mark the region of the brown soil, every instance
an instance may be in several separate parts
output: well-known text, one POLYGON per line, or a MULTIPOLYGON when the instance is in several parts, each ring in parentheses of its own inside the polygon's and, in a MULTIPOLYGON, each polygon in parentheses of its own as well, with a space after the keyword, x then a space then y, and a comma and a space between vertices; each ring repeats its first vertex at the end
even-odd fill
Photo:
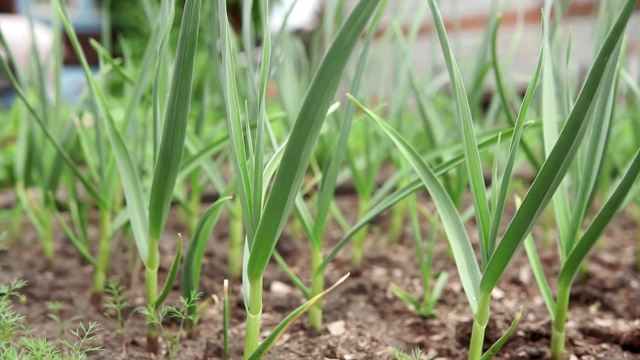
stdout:
MULTIPOLYGON (((439 240, 435 250, 434 271, 445 271, 451 276, 433 317, 422 318, 389 291, 391 281, 417 296, 421 293, 419 269, 408 225, 404 241, 393 245, 383 245, 389 217, 387 213, 373 225, 368 240, 366 253, 362 266, 356 269, 351 266, 348 246, 327 270, 327 285, 331 284, 349 271, 352 276, 326 298, 324 318, 334 331, 333 335, 326 329, 319 335, 312 335, 304 319, 298 320, 268 355, 267 359, 389 359, 390 350, 395 347, 407 351, 418 348, 440 359, 465 359, 471 328, 471 313, 445 242, 439 240)), ((567 359, 640 359, 640 273, 633 268, 637 228, 625 212, 611 226, 600 246, 591 254, 585 276, 573 287, 568 325, 567 359)), ((23 290, 27 302, 16 304, 16 310, 25 315, 36 331, 32 334, 58 341, 56 324, 47 317, 46 301, 61 301, 67 305, 63 313, 67 326, 75 328, 79 322, 98 321, 104 329, 95 345, 102 345, 105 350, 90 357, 100 359, 163 359, 167 354, 152 356, 145 352, 145 317, 136 313, 130 314, 124 335, 117 334, 115 322, 104 315, 106 309, 96 309, 90 302, 92 267, 83 264, 75 250, 64 237, 57 238, 56 259, 50 264, 44 261, 33 232, 26 225, 18 246, 0 254, 0 282, 5 283, 15 278, 27 280, 30 284, 23 290)), ((487 334, 487 347, 505 331, 520 306, 524 308, 524 315, 513 337, 496 359, 545 359, 549 357, 550 319, 522 249, 507 271, 494 295, 491 318, 487 334)), ((287 314, 303 302, 303 295, 273 262, 268 268, 265 280, 263 330, 268 332, 287 314)), ((196 339, 181 342, 177 359, 221 359, 222 319, 221 304, 216 304, 205 312, 198 326, 196 339)), ((222 217, 203 263, 201 286, 206 295, 221 296, 223 281, 226 277, 227 217, 222 217)), ((132 278, 128 272, 131 262, 120 234, 112 258, 115 276, 130 287, 131 300, 136 307, 144 304, 143 272, 132 278)), ((292 238, 287 228, 277 248, 292 268, 305 282, 309 277, 308 246, 303 238, 292 238)), ((241 359, 245 316, 239 281, 232 279, 231 359, 241 359)), ((557 276, 558 266, 555 244, 548 249, 542 249, 540 255, 549 276, 557 276)), ((161 244, 162 271, 166 273, 176 242, 174 236, 168 236, 161 244)), ((342 235, 340 230, 332 229, 327 232, 326 250, 342 235)), ((352 197, 343 196, 339 202, 346 209, 355 209, 357 205, 352 197)), ((178 280, 167 304, 176 305, 180 293, 178 280)), ((172 235, 184 229, 172 222, 165 233, 172 235)), ((542 239, 542 230, 535 228, 536 239, 542 239)), ((176 323, 167 322, 167 329, 176 329, 176 323)))

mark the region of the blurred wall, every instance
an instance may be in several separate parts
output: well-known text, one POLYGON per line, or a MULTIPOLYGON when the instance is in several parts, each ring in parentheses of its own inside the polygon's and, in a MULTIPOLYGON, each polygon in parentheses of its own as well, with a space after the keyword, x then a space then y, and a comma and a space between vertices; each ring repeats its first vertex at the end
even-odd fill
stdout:
MULTIPOLYGON (((510 69, 512 79, 525 86, 534 69, 541 43, 540 11, 544 4, 544 0, 523 0, 513 1, 503 0, 498 2, 500 10, 503 14, 498 40, 498 53, 501 58, 505 57, 514 41, 514 35, 520 27, 521 33, 510 69)), ((454 52, 463 73, 467 78, 474 72, 470 67, 475 61, 492 1, 488 0, 450 0, 439 2, 443 18, 447 26, 454 52)), ((566 43, 570 33, 573 41, 571 71, 574 76, 583 76, 589 65, 594 53, 594 45, 595 19, 599 0, 572 0, 563 26, 566 43)), ((440 71, 446 71, 439 43, 433 39, 431 25, 431 12, 427 10, 413 53, 413 66, 419 72, 426 71, 429 58, 436 57, 440 71)), ((414 21, 420 9, 426 2, 422 0, 403 0, 401 1, 389 1, 378 31, 381 35, 390 27, 394 18, 406 33, 414 21)), ((628 50, 631 59, 637 59, 640 52, 640 9, 638 7, 627 28, 628 50)), ((393 54, 395 50, 393 44, 386 44, 379 54, 393 54)), ((386 55, 375 60, 382 66, 390 60, 391 55, 386 55)), ((346 0, 347 6, 351 8, 359 1, 346 0)), ((368 81, 375 82, 376 78, 368 81)))

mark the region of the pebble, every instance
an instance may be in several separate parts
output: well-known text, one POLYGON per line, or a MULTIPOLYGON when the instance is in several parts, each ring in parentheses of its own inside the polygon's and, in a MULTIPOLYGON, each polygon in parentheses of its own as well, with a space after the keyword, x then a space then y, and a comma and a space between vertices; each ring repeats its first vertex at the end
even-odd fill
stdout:
POLYGON ((505 294, 502 290, 496 287, 493 291, 492 294, 492 298, 496 300, 500 300, 500 299, 504 298, 505 294))
POLYGON ((513 355, 508 359, 513 360, 525 360, 541 358, 545 355, 544 351, 540 349, 533 347, 526 346, 518 349, 515 355, 513 355))
POLYGON ((385 268, 377 266, 374 266, 372 270, 372 273, 373 277, 383 277, 387 275, 388 274, 388 270, 385 268))
POLYGON ((611 327, 614 325, 614 321, 610 319, 603 319, 597 318, 595 319, 594 320, 594 324, 600 327, 604 327, 606 328, 611 327))
POLYGON ((327 329, 332 336, 339 336, 343 335, 346 331, 346 324, 343 320, 339 320, 334 322, 327 324, 327 329))
POLYGON ((284 296, 290 294, 292 291, 292 287, 282 282, 278 281, 273 281, 270 286, 270 292, 275 295, 278 296, 284 296))
POLYGON ((530 284, 531 280, 531 270, 530 266, 523 266, 519 271, 518 279, 522 284, 526 285, 530 284))

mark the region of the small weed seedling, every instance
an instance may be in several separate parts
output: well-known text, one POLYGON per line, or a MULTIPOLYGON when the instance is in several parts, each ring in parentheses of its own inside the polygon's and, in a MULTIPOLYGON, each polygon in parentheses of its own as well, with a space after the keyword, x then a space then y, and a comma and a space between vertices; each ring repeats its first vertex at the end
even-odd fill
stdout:
MULTIPOLYGON (((118 280, 112 278, 107 281, 105 301, 104 307, 115 312, 115 319, 117 323, 117 329, 120 334, 124 334, 125 323, 125 319, 123 315, 123 310, 131 305, 129 298, 129 294, 118 280)), ((112 315, 107 313, 107 317, 112 315)))
POLYGON ((66 330, 64 323, 62 319, 62 312, 64 307, 64 303, 57 301, 50 301, 45 303, 45 308, 51 312, 46 315, 55 322, 58 329, 58 335, 60 338, 64 337, 66 330))
POLYGON ((19 290, 27 285, 27 282, 22 280, 13 280, 9 285, 3 284, 0 285, 0 353, 3 353, 12 347, 12 342, 17 339, 23 334, 25 317, 17 313, 13 310, 13 305, 11 301, 11 297, 21 297, 19 290))
POLYGON ((433 250, 438 230, 438 219, 436 215, 431 225, 432 227, 432 235, 426 253, 424 247, 421 232, 415 195, 411 195, 408 199, 408 210, 411 222, 414 242, 420 267, 423 290, 422 300, 414 298, 407 292, 394 283, 390 283, 390 289, 396 296, 409 304, 423 317, 436 316, 434 308, 440 297, 448 279, 447 273, 441 271, 432 287, 432 278, 433 250))
POLYGON ((189 298, 179 297, 180 307, 168 306, 163 306, 159 311, 151 306, 140 309, 141 313, 147 316, 147 321, 160 330, 163 338, 167 341, 169 354, 170 359, 175 359, 180 342, 182 338, 182 334, 185 324, 189 322, 195 322, 195 317, 188 309, 195 307, 202 296, 202 293, 193 292, 189 298), (168 316, 179 321, 179 326, 177 330, 173 332, 166 329, 163 325, 163 319, 168 316))
POLYGON ((80 328, 69 330, 76 340, 72 343, 66 340, 62 340, 61 343, 68 351, 71 360, 79 360, 86 359, 89 353, 105 350, 99 346, 87 346, 87 343, 97 339, 97 333, 103 330, 97 322, 90 322, 86 328, 83 323, 80 323, 80 328))
MULTIPOLYGON (((96 339, 96 335, 101 329, 98 323, 90 322, 87 328, 80 322, 80 329, 69 330, 77 340, 72 343, 61 338, 66 334, 60 334, 60 343, 67 351, 51 344, 47 339, 31 337, 31 328, 25 321, 25 317, 15 312, 11 301, 12 297, 22 297, 18 290, 26 286, 26 281, 14 280, 8 285, 0 284, 0 358, 8 360, 31 359, 64 360, 85 360, 90 352, 104 350, 100 347, 92 346, 87 347, 88 343, 96 339)), ((50 302, 47 308, 58 313, 56 318, 60 319, 60 312, 62 308, 58 303, 50 302)), ((63 322, 57 321, 58 325, 63 322)))
POLYGON ((391 351, 391 356, 396 360, 432 360, 435 358, 432 356, 430 356, 424 353, 424 351, 420 349, 413 349, 410 354, 408 354, 399 349, 395 348, 391 351))

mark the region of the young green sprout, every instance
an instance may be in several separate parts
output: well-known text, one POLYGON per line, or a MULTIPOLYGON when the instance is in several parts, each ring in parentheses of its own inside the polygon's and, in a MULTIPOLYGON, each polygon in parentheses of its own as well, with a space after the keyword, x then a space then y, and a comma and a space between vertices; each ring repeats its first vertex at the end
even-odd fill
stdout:
MULTIPOLYGON (((20 73, 13 74, 4 58, 0 60, 0 64, 9 81, 28 111, 29 121, 21 122, 20 138, 16 161, 16 191, 19 200, 38 232, 46 258, 51 259, 53 255, 53 221, 57 219, 66 234, 85 260, 95 268, 93 295, 98 301, 104 288, 109 264, 110 249, 113 188, 115 181, 115 172, 106 169, 112 169, 112 159, 105 160, 102 142, 97 140, 97 149, 92 152, 88 150, 89 136, 77 115, 70 115, 70 106, 65 106, 60 94, 60 80, 62 55, 60 49, 61 39, 56 35, 52 57, 53 64, 54 88, 53 98, 48 96, 45 86, 46 75, 42 69, 48 64, 34 61, 38 98, 37 105, 32 104, 26 93, 24 80, 20 73), (97 259, 92 256, 88 248, 87 221, 79 209, 81 203, 96 204, 100 213, 100 234, 98 255, 97 259), (64 203, 56 195, 61 182, 68 186, 69 194, 68 207, 77 231, 73 231, 60 216, 57 208, 59 203, 64 203), (67 152, 73 143, 74 134, 77 134, 89 174, 84 173, 67 152), (39 196, 35 196, 26 186, 26 182, 31 182, 30 177, 37 173, 47 174, 39 183, 41 187, 39 196), (84 185, 88 196, 81 200, 76 189, 77 181, 84 185), (35 161, 35 153, 44 161, 35 161), (65 164, 71 170, 69 174, 65 173, 65 164), (63 123, 68 118, 74 120, 63 123)), ((85 95, 73 111, 79 112, 83 110, 85 95)), ((4 37, 0 36, 0 41, 11 59, 11 53, 8 49, 4 37)), ((51 17, 55 27, 59 24, 60 18, 57 14, 51 17)), ((101 137, 99 127, 94 127, 97 138, 101 137)))
POLYGON ((438 218, 436 215, 431 223, 432 229, 432 235, 426 253, 422 239, 416 199, 415 195, 408 197, 408 207, 412 228, 414 243, 420 267, 423 290, 422 301, 413 297, 397 285, 393 283, 390 284, 391 291, 399 298, 411 305, 422 317, 436 316, 434 308, 440 297, 448 279, 447 273, 441 272, 436 279, 433 288, 431 282, 432 278, 433 250, 438 229, 438 218))
MULTIPOLYGON (((158 91, 153 91, 153 124, 157 142, 151 164, 153 173, 149 195, 143 189, 143 175, 137 167, 132 154, 134 149, 127 143, 121 129, 117 126, 105 95, 98 85, 90 69, 76 35, 60 3, 56 4, 66 30, 82 65, 97 106, 113 152, 127 203, 127 211, 139 255, 145 267, 146 295, 147 305, 157 310, 169 293, 178 271, 182 248, 182 238, 178 235, 178 242, 172 266, 162 291, 158 292, 159 243, 167 218, 183 154, 191 98, 195 53, 198 35, 201 1, 194 0, 186 3, 181 25, 172 80, 168 95, 160 95, 158 91), (158 119, 163 119, 162 125, 158 119)), ((160 22, 156 32, 162 40, 157 49, 160 54, 156 68, 161 65, 166 54, 166 50, 167 34, 170 28, 174 5, 172 1, 164 0, 161 5, 160 22)), ((148 329, 148 350, 154 353, 159 352, 158 329, 151 323, 148 329)), ((158 71, 158 76, 166 78, 156 79, 154 90, 168 82, 168 73, 158 71)), ((146 83, 146 79, 141 79, 142 86, 146 83)))
MULTIPOLYGON (((597 90, 605 74, 605 67, 625 28, 636 1, 630 0, 607 37, 594 63, 583 88, 555 144, 511 222, 498 242, 498 228, 502 218, 516 155, 522 135, 524 119, 529 108, 541 71, 543 55, 541 51, 533 78, 530 83, 517 118, 509 149, 507 165, 501 177, 494 180, 493 205, 489 211, 476 137, 464 85, 448 41, 444 25, 435 1, 430 1, 435 26, 440 40, 452 83, 461 135, 463 139, 469 181, 473 197, 481 251, 481 266, 476 262, 475 255, 460 216, 437 176, 431 168, 408 142, 374 113, 360 105, 367 115, 379 125, 392 140, 420 177, 431 196, 440 214, 454 257, 474 318, 471 342, 469 346, 469 359, 477 360, 482 357, 485 330, 488 323, 491 294, 509 263, 559 186, 574 159, 590 123, 585 116, 594 100, 597 90)), ((516 317, 510 331, 515 327, 520 317, 516 317)), ((497 351, 495 346, 490 349, 491 354, 497 351)), ((504 336, 498 342, 505 342, 504 336)))
MULTIPOLYGON (((246 124, 242 122, 241 102, 238 95, 238 86, 236 82, 235 63, 231 32, 226 13, 226 1, 219 1, 219 7, 223 60, 223 86, 227 108, 227 120, 231 141, 232 161, 238 187, 237 195, 240 199, 245 227, 246 236, 243 270, 243 292, 247 313, 244 358, 260 358, 292 321, 319 300, 326 292, 320 292, 281 324, 264 343, 260 346, 260 326, 261 322, 263 277, 268 262, 296 200, 316 142, 350 55, 367 23, 380 2, 364 0, 359 2, 340 30, 320 65, 303 102, 285 145, 278 150, 271 162, 264 166, 265 132, 268 128, 264 104, 271 48, 271 41, 268 29, 263 30, 263 51, 259 74, 259 83, 254 86, 258 95, 256 104, 249 104, 248 108, 257 111, 245 114, 258 123, 255 135, 245 132, 246 124), (271 180, 269 170, 275 160, 278 165, 268 195, 265 195, 267 188, 265 181, 271 180), (250 139, 248 152, 245 137, 250 139)), ((263 25, 268 23, 268 3, 263 1, 262 12, 263 25)))
MULTIPOLYGON (((621 64, 621 41, 619 37, 611 37, 611 34, 623 31, 625 26, 624 18, 630 16, 637 1, 627 1, 602 46, 590 74, 598 70, 604 78, 599 85, 600 91, 589 104, 576 103, 575 108, 581 106, 592 109, 587 119, 593 124, 586 146, 581 149, 584 162, 588 166, 583 166, 578 176, 572 177, 569 188, 577 190, 573 203, 569 202, 569 192, 558 192, 553 199, 557 227, 561 267, 557 280, 558 286, 557 294, 554 299, 531 235, 524 242, 534 273, 552 320, 551 352, 554 359, 564 359, 566 336, 565 326, 569 304, 570 290, 576 275, 591 249, 603 233, 609 223, 622 207, 640 172, 640 148, 636 148, 636 152, 613 189, 609 190, 609 196, 583 233, 581 229, 598 189, 597 179, 608 150, 607 139, 613 119, 621 64), (605 56, 609 61, 597 62, 605 56)), ((543 81, 543 124, 546 149, 550 149, 555 142, 561 140, 556 138, 558 112, 555 95, 557 83, 553 69, 553 59, 551 55, 551 39, 548 34, 544 40, 547 51, 543 81)), ((593 92, 598 85, 587 82, 584 87, 594 86, 593 92)), ((548 18, 551 9, 547 8, 546 14, 548 18)))
POLYGON ((115 312, 115 318, 117 325, 117 331, 120 333, 124 333, 125 323, 125 318, 123 314, 124 309, 125 309, 131 305, 129 298, 129 294, 121 283, 116 279, 110 278, 107 282, 105 291, 106 293, 104 307, 115 312))

